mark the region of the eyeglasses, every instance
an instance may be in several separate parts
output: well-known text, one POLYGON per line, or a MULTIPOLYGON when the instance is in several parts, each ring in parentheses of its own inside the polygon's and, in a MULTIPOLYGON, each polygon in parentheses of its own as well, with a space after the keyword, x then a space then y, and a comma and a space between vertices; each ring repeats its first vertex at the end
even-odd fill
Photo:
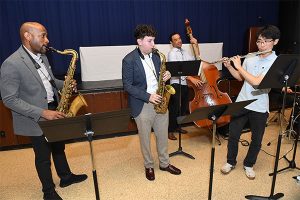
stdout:
POLYGON ((264 45, 273 41, 275 40, 272 39, 270 40, 257 40, 256 43, 258 45, 264 45))

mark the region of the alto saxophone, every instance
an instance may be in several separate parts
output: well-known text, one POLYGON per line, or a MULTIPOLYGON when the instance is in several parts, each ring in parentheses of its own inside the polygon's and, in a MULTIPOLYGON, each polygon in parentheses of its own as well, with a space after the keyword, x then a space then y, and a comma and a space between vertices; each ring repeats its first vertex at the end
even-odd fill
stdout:
POLYGON ((76 62, 78 59, 78 55, 76 51, 72 49, 66 49, 62 51, 57 50, 52 47, 46 47, 47 49, 63 55, 72 55, 72 59, 70 63, 66 77, 64 81, 64 84, 62 89, 60 93, 61 97, 58 106, 56 110, 61 112, 65 114, 68 117, 75 117, 79 109, 83 106, 88 106, 83 96, 82 96, 79 92, 77 97, 72 101, 71 106, 70 103, 70 99, 72 96, 73 89, 72 85, 74 73, 76 68, 76 62))
POLYGON ((156 93, 161 96, 162 96, 162 101, 158 104, 154 105, 154 110, 155 108, 156 113, 163 114, 167 112, 168 108, 169 100, 170 100, 170 96, 175 94, 176 92, 174 88, 170 85, 166 85, 164 81, 163 80, 163 75, 166 71, 166 58, 164 54, 160 52, 156 49, 153 49, 153 53, 157 53, 160 57, 161 61, 160 74, 158 82, 158 88, 156 93))

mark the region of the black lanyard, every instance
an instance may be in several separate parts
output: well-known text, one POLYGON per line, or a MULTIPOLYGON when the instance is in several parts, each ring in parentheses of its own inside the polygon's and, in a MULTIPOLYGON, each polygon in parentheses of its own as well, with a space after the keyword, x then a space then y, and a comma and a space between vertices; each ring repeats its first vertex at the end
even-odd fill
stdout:
POLYGON ((153 63, 152 57, 149 56, 151 55, 148 55, 150 59, 150 66, 147 61, 146 61, 144 56, 139 48, 137 48, 139 55, 142 60, 144 60, 144 61, 149 68, 151 70, 155 77, 158 82, 158 79, 155 69, 154 61, 153 63))
MULTIPOLYGON (((25 52, 26 52, 30 59, 33 63, 36 69, 39 70, 41 67, 33 58, 25 48, 22 44, 22 46, 23 48, 25 52)), ((42 70, 41 72, 44 76, 49 82, 53 88, 57 89, 55 82, 50 75, 49 73, 50 81, 48 78, 43 72, 42 70)))

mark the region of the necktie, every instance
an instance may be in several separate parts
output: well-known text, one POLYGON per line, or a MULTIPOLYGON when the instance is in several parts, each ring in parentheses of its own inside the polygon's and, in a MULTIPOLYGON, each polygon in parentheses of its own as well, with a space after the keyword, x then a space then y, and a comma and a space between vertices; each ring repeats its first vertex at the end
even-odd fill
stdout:
POLYGON ((180 48, 179 50, 182 56, 182 62, 184 59, 182 49, 180 48))

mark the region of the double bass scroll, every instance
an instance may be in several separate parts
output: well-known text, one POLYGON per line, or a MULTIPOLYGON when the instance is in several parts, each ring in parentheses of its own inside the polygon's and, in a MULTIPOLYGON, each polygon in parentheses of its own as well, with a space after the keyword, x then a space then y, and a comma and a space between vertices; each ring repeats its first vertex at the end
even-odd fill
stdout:
MULTIPOLYGON (((200 56, 200 52, 199 48, 198 43, 191 43, 192 48, 194 57, 195 57, 195 60, 201 60, 200 56)), ((187 34, 187 35, 190 39, 194 38, 193 35, 192 29, 190 25, 190 21, 187 19, 185 19, 185 23, 187 34)))

